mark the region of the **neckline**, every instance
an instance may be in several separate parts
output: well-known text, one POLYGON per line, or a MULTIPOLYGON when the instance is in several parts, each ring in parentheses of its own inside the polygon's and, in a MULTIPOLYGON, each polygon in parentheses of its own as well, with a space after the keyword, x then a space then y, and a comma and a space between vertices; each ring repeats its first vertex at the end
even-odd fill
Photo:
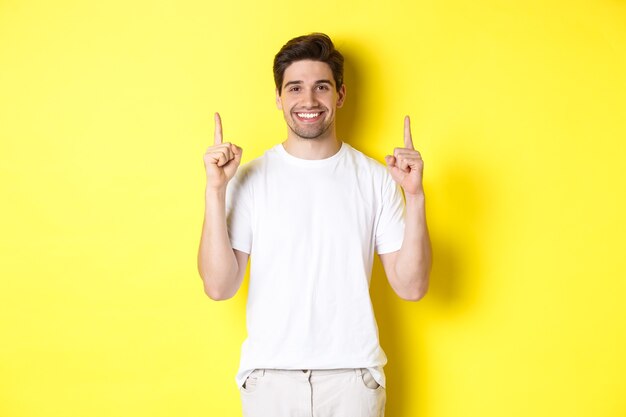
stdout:
POLYGON ((282 143, 277 144, 275 148, 279 155, 280 155, 286 160, 292 163, 303 166, 318 166, 325 165, 334 161, 341 157, 347 150, 348 144, 342 141, 341 140, 341 145, 339 150, 334 154, 329 157, 321 159, 305 159, 299 158, 287 152, 282 143))

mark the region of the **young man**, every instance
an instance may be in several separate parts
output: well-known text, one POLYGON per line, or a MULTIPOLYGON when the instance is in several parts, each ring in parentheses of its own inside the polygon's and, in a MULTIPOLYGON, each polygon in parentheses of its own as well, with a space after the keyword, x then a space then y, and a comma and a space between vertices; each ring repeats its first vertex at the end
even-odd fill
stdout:
POLYGON ((243 281, 249 255, 251 266, 247 311, 248 336, 242 346, 240 368, 236 377, 245 417, 330 416, 383 416, 386 399, 384 367, 387 359, 378 341, 378 330, 368 292, 374 253, 378 253, 392 288, 404 300, 418 301, 427 292, 431 259, 431 248, 426 224, 422 180, 423 163, 419 153, 413 147, 408 116, 404 123, 404 146, 385 157, 386 167, 336 138, 335 117, 347 94, 343 81, 343 58, 325 34, 313 34, 292 39, 275 56, 276 105, 282 111, 287 125, 287 139, 241 167, 242 148, 223 141, 220 116, 215 114, 215 143, 203 155, 207 176, 205 216, 197 264, 208 296, 216 301, 233 297, 243 281))

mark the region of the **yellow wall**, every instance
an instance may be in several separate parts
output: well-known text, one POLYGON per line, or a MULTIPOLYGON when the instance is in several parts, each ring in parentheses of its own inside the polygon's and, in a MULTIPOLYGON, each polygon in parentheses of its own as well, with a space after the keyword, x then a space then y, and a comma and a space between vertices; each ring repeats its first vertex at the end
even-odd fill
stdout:
POLYGON ((313 31, 327 31, 346 55, 348 99, 339 130, 343 139, 380 160, 402 142, 402 116, 412 115, 414 143, 424 156, 428 216, 435 252, 431 291, 420 303, 407 303, 395 296, 376 263, 372 290, 383 346, 389 356, 387 416, 394 417, 622 417, 626 415, 626 247, 624 163, 626 150, 626 3, 621 0, 575 1, 343 1, 339 5, 280 1, 268 4, 190 1, 68 1, 2 0, 0 12, 0 417, 240 416, 239 394, 234 381, 244 329, 246 285, 234 299, 216 303, 204 296, 195 261, 204 207, 203 151, 212 143, 212 112, 221 111, 226 139, 243 147, 246 162, 286 137, 281 113, 275 109, 271 66, 274 53, 291 37, 313 31))

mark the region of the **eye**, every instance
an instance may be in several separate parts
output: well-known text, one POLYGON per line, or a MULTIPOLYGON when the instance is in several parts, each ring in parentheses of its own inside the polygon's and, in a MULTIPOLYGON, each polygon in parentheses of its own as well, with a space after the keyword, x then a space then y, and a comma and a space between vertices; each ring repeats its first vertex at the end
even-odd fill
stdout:
POLYGON ((321 84, 317 86, 318 90, 323 91, 327 91, 329 90, 329 86, 325 84, 321 84))
POLYGON ((298 92, 300 91, 300 87, 298 86, 293 86, 289 88, 289 91, 292 92, 298 92))

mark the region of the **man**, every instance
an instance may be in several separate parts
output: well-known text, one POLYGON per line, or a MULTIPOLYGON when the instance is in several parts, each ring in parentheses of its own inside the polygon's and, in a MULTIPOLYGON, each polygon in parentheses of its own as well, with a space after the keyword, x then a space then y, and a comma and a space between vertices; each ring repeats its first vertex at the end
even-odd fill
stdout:
POLYGON ((242 345, 240 368, 236 377, 245 417, 315 416, 320 417, 383 416, 386 399, 384 367, 387 359, 378 341, 378 330, 368 292, 374 253, 378 253, 391 286, 402 299, 417 301, 427 292, 432 251, 426 224, 422 181, 423 161, 413 147, 408 116, 404 125, 404 146, 385 157, 387 168, 336 138, 335 117, 347 94, 343 81, 343 58, 328 36, 318 33, 291 39, 274 58, 277 109, 282 110, 287 126, 287 139, 238 169, 243 150, 234 144, 223 142, 220 116, 215 113, 215 144, 207 149, 204 158, 207 177, 205 218, 198 256, 198 266, 207 295, 216 301, 233 297, 241 285, 250 254, 251 266, 247 312, 248 337, 242 345))

